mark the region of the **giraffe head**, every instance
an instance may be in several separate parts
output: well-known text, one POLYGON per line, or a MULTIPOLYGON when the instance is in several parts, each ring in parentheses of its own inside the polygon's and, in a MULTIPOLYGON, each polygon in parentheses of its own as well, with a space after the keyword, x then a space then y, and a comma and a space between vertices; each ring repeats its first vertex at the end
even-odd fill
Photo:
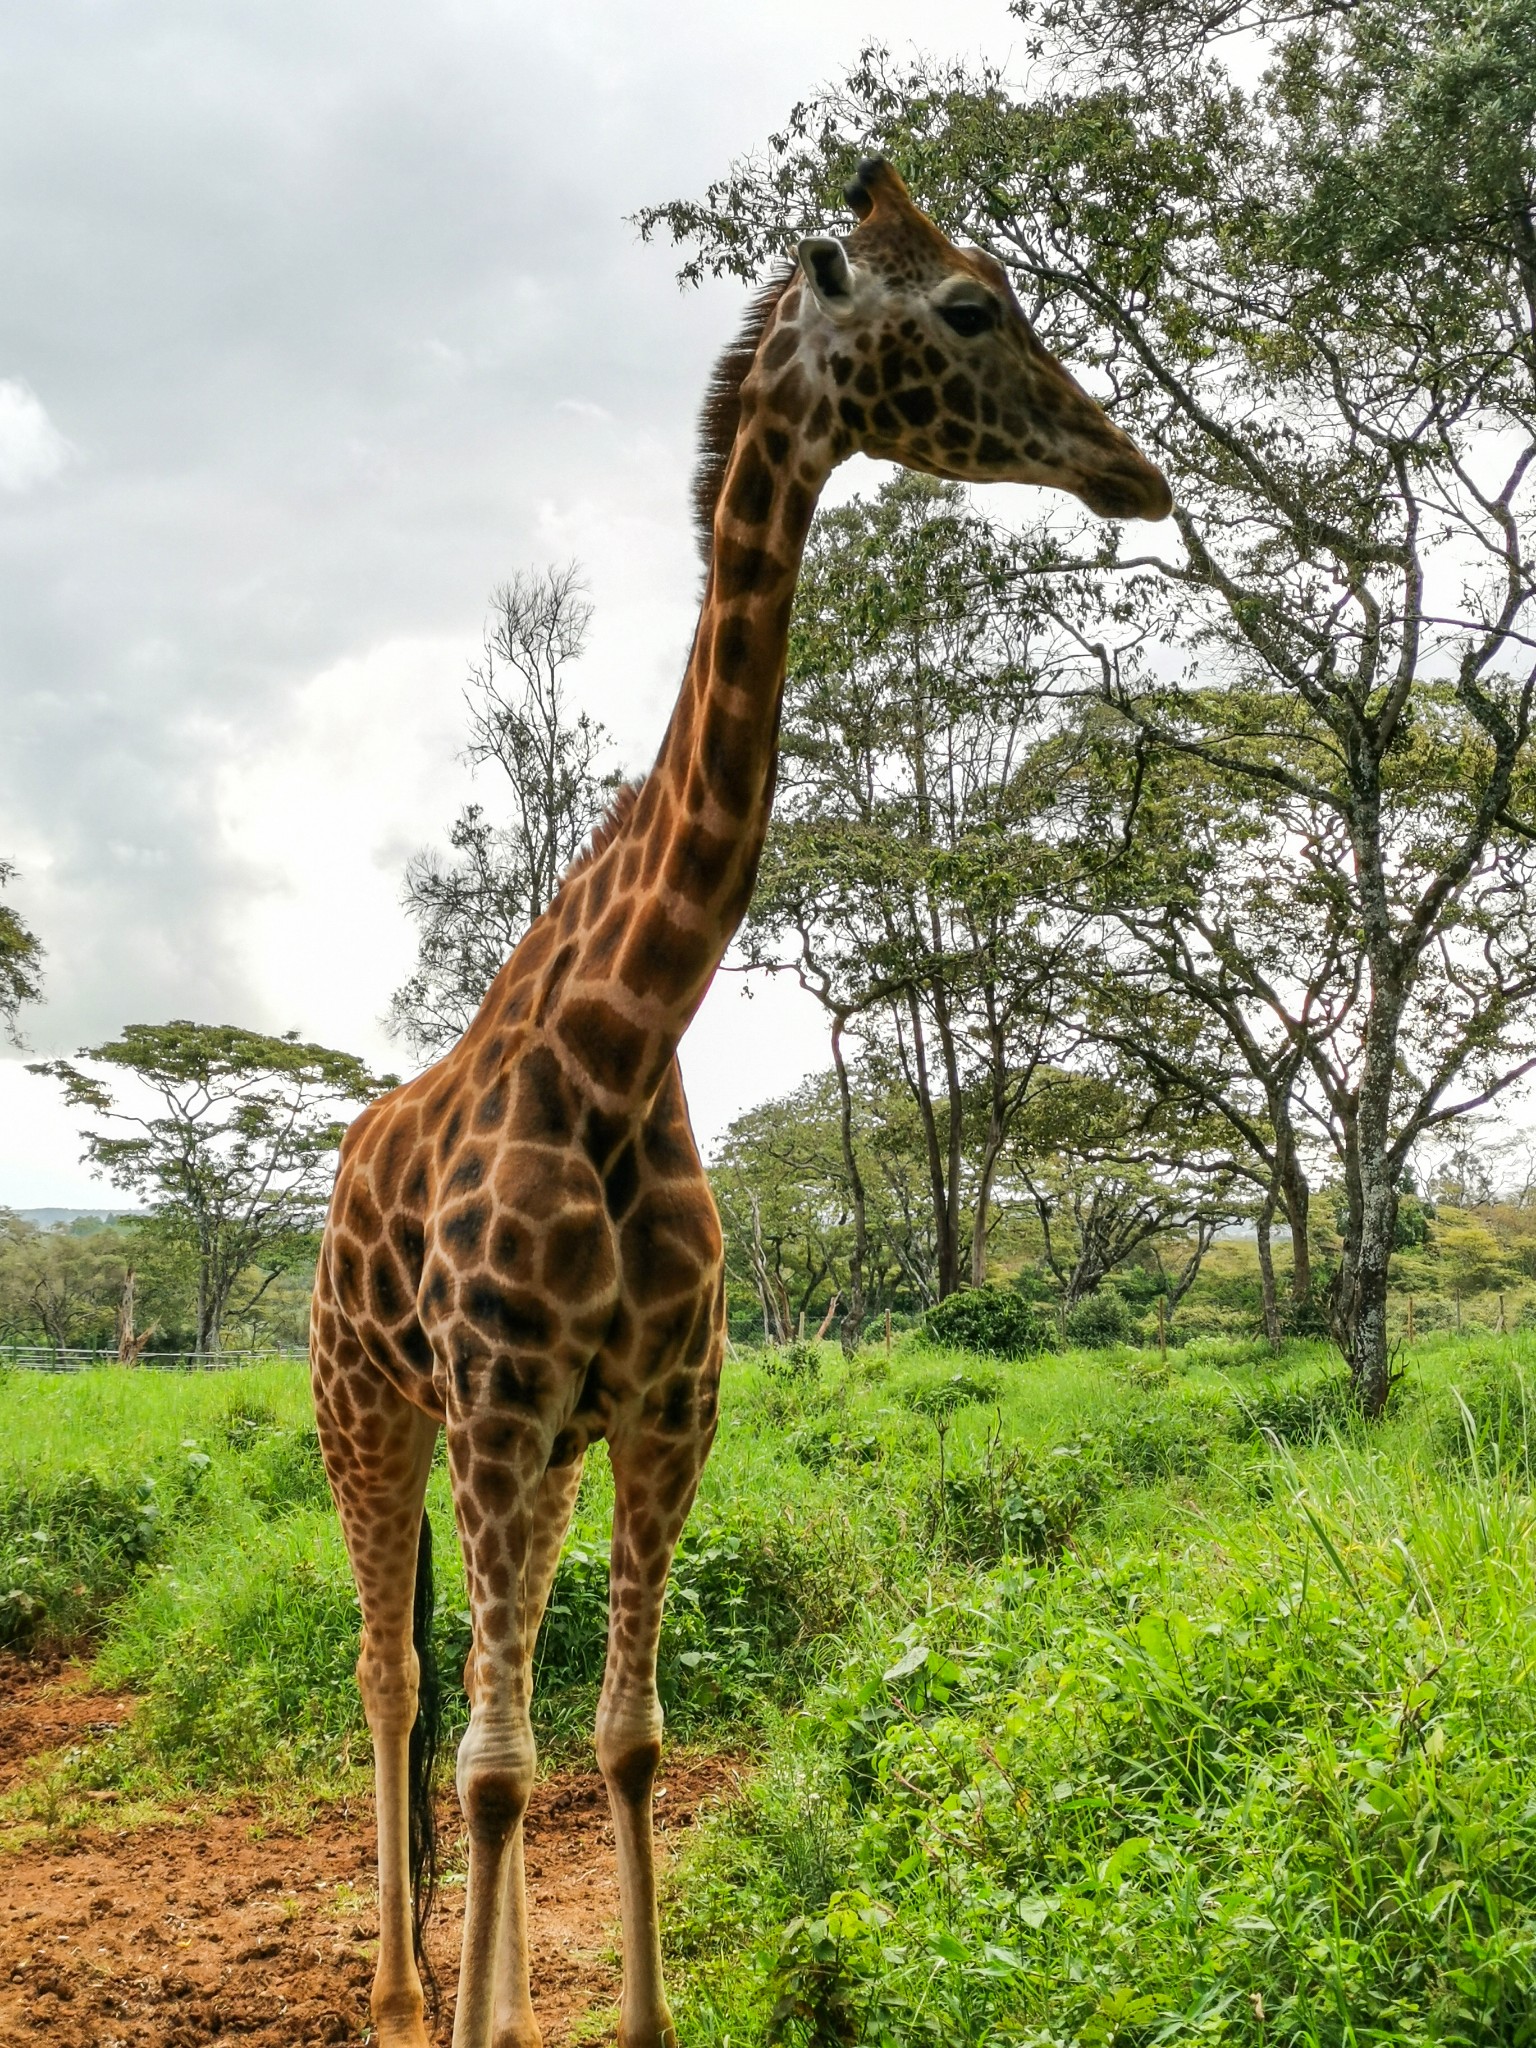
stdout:
POLYGON ((863 163, 847 195, 860 223, 847 238, 813 237, 799 243, 798 363, 827 407, 835 461, 855 451, 961 482, 1015 481, 1064 488, 1104 517, 1161 519, 1173 505, 1166 479, 1036 338, 1000 264, 982 250, 957 247, 915 206, 898 174, 880 158, 863 163))

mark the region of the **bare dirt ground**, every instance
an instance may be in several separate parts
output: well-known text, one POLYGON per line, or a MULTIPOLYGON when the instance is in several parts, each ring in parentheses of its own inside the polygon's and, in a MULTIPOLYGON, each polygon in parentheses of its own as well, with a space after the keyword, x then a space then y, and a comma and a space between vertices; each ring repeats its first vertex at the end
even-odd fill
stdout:
MULTIPOLYGON (((227 2041, 249 2048, 298 2048, 362 2040, 377 1936, 371 1801, 359 1799, 321 1808, 306 1824, 276 1822, 253 1805, 115 1832, 109 1812, 64 1834, 0 1850, 0 2043, 22 2048, 202 2048, 227 2041)), ((596 1771, 567 1771, 540 1783, 525 1823, 535 2002, 551 2048, 578 2027, 589 2038, 617 1997, 617 1891, 606 1793, 596 1771)), ((0 1664, 0 1790, 53 1751, 88 1741, 124 1719, 132 1702, 81 1694, 74 1673, 0 1664)), ((705 1804, 731 1796, 740 1778, 729 1758, 668 1758, 657 1783, 656 1824, 663 1856, 674 1850, 705 1804)), ((459 1816, 450 1796, 439 1809, 445 1883, 427 1937, 443 1993, 436 2038, 450 2038, 463 1898, 459 1816)))

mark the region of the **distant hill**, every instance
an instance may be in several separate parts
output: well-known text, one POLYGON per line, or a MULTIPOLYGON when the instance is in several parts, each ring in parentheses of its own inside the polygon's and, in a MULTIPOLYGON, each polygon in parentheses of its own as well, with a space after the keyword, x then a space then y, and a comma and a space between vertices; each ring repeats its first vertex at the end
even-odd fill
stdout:
POLYGON ((78 1221, 111 1222, 138 1213, 121 1209, 44 1207, 18 1209, 12 1212, 22 1220, 42 1229, 71 1225, 78 1221))

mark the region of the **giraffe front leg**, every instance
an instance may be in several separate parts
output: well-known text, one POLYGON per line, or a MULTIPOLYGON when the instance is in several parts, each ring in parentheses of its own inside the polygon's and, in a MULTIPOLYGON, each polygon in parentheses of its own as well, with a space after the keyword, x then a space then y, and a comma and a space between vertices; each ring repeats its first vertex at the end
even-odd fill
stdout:
MULTIPOLYGON (((501 1937, 496 1966, 491 2048, 539 2048, 543 2037, 532 2008, 522 1823, 520 1819, 508 1848, 501 1937)), ((579 1488, 584 1458, 579 1454, 568 1463, 547 1468, 540 1485, 524 1576, 526 1662, 525 1691, 531 1701, 533 1658, 538 1635, 579 1488)))
MULTIPOLYGON (((529 1709, 532 1640, 526 1590, 538 1501, 553 1434, 528 1410, 514 1411, 491 1400, 476 1411, 448 1415, 449 1455, 473 1620, 473 1644, 464 1675, 471 1717, 458 1754, 456 1780, 469 1846, 462 1956, 453 2048, 491 2048, 497 2019, 498 1981, 502 1969, 525 1980, 527 1955, 521 1868, 520 1830, 537 1767, 529 1709)), ((508 2002, 508 2024, 534 2030, 511 2038, 526 2043, 538 2035, 526 1997, 513 1991, 508 2002)))
POLYGON ((623 1936, 623 1980, 618 2048, 676 2048, 676 2033, 663 1988, 652 1822, 653 1786, 660 1755, 663 1718, 656 1683, 656 1663, 667 1576, 708 1449, 708 1436, 660 1437, 647 1433, 631 1441, 610 1442, 615 1482, 608 1653, 597 1721, 597 1755, 608 1789, 616 1839, 623 1936))
POLYGON ((415 1960, 409 1861, 409 1741, 417 1710, 419 1672, 411 1626, 420 1524, 437 1424, 368 1372, 360 1353, 348 1380, 346 1362, 317 1359, 314 1379, 318 1430, 344 1532, 364 1622, 357 1675, 375 1758, 379 1902, 379 1951, 370 2004, 380 2048, 427 2048, 422 1981, 415 1960))

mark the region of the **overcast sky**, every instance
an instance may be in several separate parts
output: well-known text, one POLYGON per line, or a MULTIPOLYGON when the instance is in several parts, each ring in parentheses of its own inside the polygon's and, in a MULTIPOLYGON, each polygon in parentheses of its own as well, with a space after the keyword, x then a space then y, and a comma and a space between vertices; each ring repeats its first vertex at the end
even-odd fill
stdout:
MULTIPOLYGON (((23 1013, 32 1056, 73 1051, 130 1023, 182 1016, 300 1033, 401 1067, 378 1022, 415 949, 397 899, 405 857, 444 828, 475 785, 459 762, 462 682, 492 585, 518 566, 578 558, 598 606, 590 652, 573 680, 634 768, 651 760, 686 656, 699 588, 686 502, 694 416, 710 361, 735 327, 741 294, 725 285, 680 295, 668 251, 641 247, 624 218, 647 202, 694 193, 876 34, 896 47, 1007 59, 1016 30, 1001 0, 776 0, 772 8, 609 0, 339 0, 208 6, 205 0, 0 0, 0 853, 23 871, 9 897, 47 943, 46 1004, 23 1013)), ((702 1139, 824 1057, 818 1023, 785 991, 747 999, 722 978, 685 1044, 684 1066, 702 1139)), ((0 1061, 0 1203, 89 1205, 109 1198, 77 1162, 76 1119, 11 1055, 0 1061)))

